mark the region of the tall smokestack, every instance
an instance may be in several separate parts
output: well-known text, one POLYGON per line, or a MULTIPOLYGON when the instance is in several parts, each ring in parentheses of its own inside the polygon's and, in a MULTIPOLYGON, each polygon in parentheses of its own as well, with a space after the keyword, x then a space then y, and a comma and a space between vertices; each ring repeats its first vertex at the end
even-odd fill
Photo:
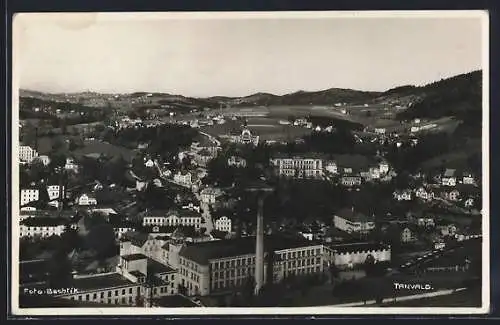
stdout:
POLYGON ((264 199, 263 195, 258 197, 257 225, 256 240, 256 257, 255 280, 255 294, 258 294, 262 287, 264 283, 264 226, 263 213, 264 199))

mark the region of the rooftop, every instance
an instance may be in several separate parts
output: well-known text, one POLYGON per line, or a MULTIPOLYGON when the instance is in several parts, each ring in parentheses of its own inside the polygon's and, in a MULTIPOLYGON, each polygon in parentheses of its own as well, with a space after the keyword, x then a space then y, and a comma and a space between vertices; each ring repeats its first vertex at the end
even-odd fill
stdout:
POLYGON ((456 169, 446 169, 444 173, 444 177, 454 177, 456 172, 456 169))
POLYGON ((354 242, 356 243, 336 244, 331 245, 328 247, 339 253, 352 252, 369 251, 374 250, 378 250, 387 249, 391 247, 387 245, 382 243, 366 242, 354 242))
POLYGON ((51 226, 59 226, 68 224, 68 220, 64 218, 56 217, 33 217, 22 220, 19 225, 30 227, 51 226))
POLYGON ((136 285, 121 275, 117 273, 105 273, 107 274, 98 275, 82 278, 73 279, 72 287, 73 287, 81 291, 88 291, 106 288, 110 288, 131 285, 136 285))
POLYGON ((373 222, 375 218, 367 216, 361 213, 356 211, 352 208, 344 208, 337 212, 336 215, 345 219, 352 222, 373 222))
POLYGON ((183 296, 179 295, 174 295, 172 296, 166 296, 159 298, 156 302, 158 306, 163 307, 177 308, 182 307, 197 307, 197 305, 187 298, 183 296))
POLYGON ((128 254, 130 255, 125 255, 121 256, 121 258, 127 261, 134 261, 138 260, 147 259, 147 256, 146 256, 142 254, 128 254))
POLYGON ((174 269, 169 266, 156 261, 152 259, 148 259, 147 264, 148 274, 156 274, 167 273, 176 272, 175 269, 174 269))
MULTIPOLYGON (((216 259, 243 255, 254 254, 255 252, 256 237, 252 236, 251 237, 247 237, 190 244, 182 248, 180 252, 180 256, 194 261, 205 266, 211 259, 216 259)), ((276 251, 286 249, 319 245, 318 243, 297 237, 291 237, 277 234, 275 235, 265 236, 265 241, 264 246, 266 251, 272 250, 276 251)))

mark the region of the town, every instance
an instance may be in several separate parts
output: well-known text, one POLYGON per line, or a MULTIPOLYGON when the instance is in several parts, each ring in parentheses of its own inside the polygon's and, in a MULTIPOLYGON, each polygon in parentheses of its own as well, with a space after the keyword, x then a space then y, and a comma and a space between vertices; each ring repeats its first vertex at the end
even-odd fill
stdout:
POLYGON ((25 307, 58 306, 222 307, 291 306, 399 306, 412 299, 438 299, 456 295, 466 296, 480 306, 482 229, 481 125, 463 116, 420 114, 430 87, 445 98, 466 80, 477 80, 481 72, 473 72, 415 89, 401 89, 357 99, 322 102, 275 104, 264 93, 237 99, 198 99, 154 93, 115 94, 83 93, 58 95, 21 90, 19 135, 19 214, 12 215, 12 222, 19 226, 20 304, 25 307))

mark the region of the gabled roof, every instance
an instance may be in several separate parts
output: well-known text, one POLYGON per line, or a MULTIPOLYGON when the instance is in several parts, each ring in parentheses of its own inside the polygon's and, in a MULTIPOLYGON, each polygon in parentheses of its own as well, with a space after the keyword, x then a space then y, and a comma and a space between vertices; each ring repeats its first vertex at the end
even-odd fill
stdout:
POLYGON ((351 208, 344 208, 337 212, 336 215, 352 222, 373 222, 375 218, 367 216, 351 208))

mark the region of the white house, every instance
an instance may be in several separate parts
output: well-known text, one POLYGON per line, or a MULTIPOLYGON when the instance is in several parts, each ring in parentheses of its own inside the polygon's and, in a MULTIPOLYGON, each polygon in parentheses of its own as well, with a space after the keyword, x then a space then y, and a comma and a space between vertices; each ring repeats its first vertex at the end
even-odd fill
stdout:
POLYGON ((358 186, 362 184, 362 178, 359 176, 342 176, 341 180, 341 184, 345 186, 358 186))
POLYGON ((428 191, 423 187, 419 187, 415 192, 415 196, 418 198, 425 200, 430 200, 434 198, 434 194, 432 191, 428 191))
POLYGON ((96 198, 87 194, 83 194, 78 197, 77 202, 78 205, 83 206, 97 205, 97 201, 96 198))
POLYGON ((386 133, 386 129, 384 128, 375 128, 374 132, 377 134, 384 135, 386 133))
POLYGON ((206 188, 202 190, 201 189, 200 197, 201 201, 207 204, 215 204, 217 199, 224 193, 218 188, 206 188))
POLYGON ((39 199, 39 190, 37 189, 32 188, 28 189, 21 189, 20 198, 20 205, 22 206, 30 202, 38 201, 39 199))
POLYGON ((406 189, 407 190, 397 190, 393 192, 393 196, 395 200, 400 201, 408 201, 412 200, 412 193, 410 190, 406 189))
POLYGON ((441 179, 442 185, 445 186, 449 186, 451 187, 456 186, 457 182, 456 174, 456 170, 454 169, 446 169, 441 179))
POLYGON ((242 168, 246 167, 247 163, 245 159, 240 157, 234 156, 230 156, 232 157, 228 158, 228 166, 232 166, 240 168, 242 168))
POLYGON ((474 176, 470 173, 464 173, 462 179, 463 184, 472 185, 476 184, 474 176))
POLYGON ((47 155, 41 155, 37 157, 33 160, 35 161, 39 161, 45 166, 49 165, 51 160, 50 159, 47 155))
POLYGON ((178 172, 178 173, 174 175, 174 182, 175 182, 182 185, 190 187, 193 183, 192 182, 192 176, 190 172, 178 172))
POLYGON ((416 221, 417 226, 422 227, 434 227, 435 225, 435 223, 434 218, 430 217, 418 217, 416 221))
POLYGON ((359 212, 355 212, 353 207, 350 209, 346 208, 338 212, 334 217, 334 226, 339 229, 348 233, 357 233, 366 234, 375 229, 375 223, 373 217, 369 217, 359 212))
POLYGON ((63 194, 64 190, 64 186, 56 185, 48 185, 47 188, 48 196, 50 201, 60 198, 63 194))
POLYGON ((64 168, 67 170, 77 172, 78 170, 78 163, 77 165, 73 158, 66 158, 66 162, 64 168))
POLYGON ((19 146, 19 159, 24 162, 29 163, 30 163, 38 156, 38 152, 34 149, 29 146, 19 146))
POLYGON ((387 162, 383 161, 382 160, 379 164, 379 168, 380 174, 387 174, 389 171, 389 164, 387 162))
POLYGON ((337 174, 338 172, 338 167, 336 163, 337 162, 332 161, 328 161, 330 162, 327 162, 325 169, 329 172, 333 174, 337 174))
POLYGON ((150 168, 154 166, 154 162, 150 159, 149 159, 145 162, 145 166, 149 168, 150 168))
POLYGON ((231 219, 225 216, 222 216, 215 221, 215 226, 214 224, 215 229, 221 231, 230 233, 232 230, 232 223, 231 219))

